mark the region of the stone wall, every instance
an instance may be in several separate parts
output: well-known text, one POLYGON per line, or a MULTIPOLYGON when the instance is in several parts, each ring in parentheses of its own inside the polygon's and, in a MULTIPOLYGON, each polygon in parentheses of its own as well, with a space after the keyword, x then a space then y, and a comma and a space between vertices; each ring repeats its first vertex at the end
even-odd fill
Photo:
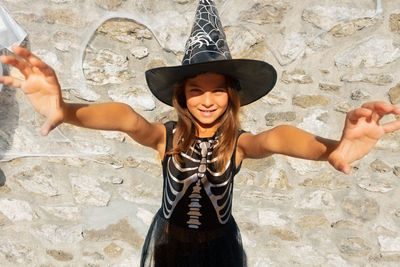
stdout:
MULTIPOLYGON (((159 160, 154 152, 137 144, 121 133, 96 131, 61 125, 47 137, 41 137, 38 131, 43 120, 34 112, 21 92, 5 86, 0 93, 0 261, 2 266, 138 266, 141 247, 153 215, 160 207, 162 182, 159 160)), ((398 105, 400 101, 400 6, 398 0, 318 0, 287 1, 279 0, 216 0, 227 35, 233 56, 265 60, 277 68, 279 80, 274 90, 256 103, 243 108, 241 114, 242 128, 255 133, 282 124, 290 124, 328 138, 339 139, 346 112, 369 100, 384 100, 398 105)), ((250 266, 397 266, 400 258, 400 133, 387 134, 369 155, 354 164, 351 175, 340 174, 325 162, 312 162, 275 155, 261 160, 246 160, 235 182, 234 215, 240 227, 250 266)), ((149 120, 166 121, 175 117, 172 110, 151 96, 145 84, 144 71, 152 67, 180 64, 184 43, 189 33, 197 1, 193 0, 17 0, 0 0, 0 4, 6 8, 28 33, 26 45, 57 70, 66 101, 89 103, 115 100, 127 103, 149 120)), ((17 75, 16 70, 5 70, 17 75)), ((386 121, 396 119, 389 115, 386 121)))

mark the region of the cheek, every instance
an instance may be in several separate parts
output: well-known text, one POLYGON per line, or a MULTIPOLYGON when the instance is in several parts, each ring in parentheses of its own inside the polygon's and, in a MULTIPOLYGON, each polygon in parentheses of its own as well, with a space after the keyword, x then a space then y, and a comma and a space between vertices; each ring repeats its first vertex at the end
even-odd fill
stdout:
POLYGON ((220 107, 225 109, 226 108, 227 108, 229 100, 228 94, 227 94, 220 96, 217 101, 217 102, 220 107))
POLYGON ((186 105, 189 110, 190 110, 197 106, 198 104, 198 99, 197 101, 196 97, 186 97, 186 105))

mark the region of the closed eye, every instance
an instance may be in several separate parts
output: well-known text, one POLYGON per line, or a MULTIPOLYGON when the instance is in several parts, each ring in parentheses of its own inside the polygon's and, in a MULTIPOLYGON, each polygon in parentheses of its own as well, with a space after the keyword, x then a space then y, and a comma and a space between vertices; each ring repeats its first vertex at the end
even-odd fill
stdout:
POLYGON ((212 91, 215 93, 224 93, 228 91, 224 88, 217 88, 212 91))
POLYGON ((197 88, 193 88, 188 91, 193 94, 198 94, 202 93, 202 90, 197 88))

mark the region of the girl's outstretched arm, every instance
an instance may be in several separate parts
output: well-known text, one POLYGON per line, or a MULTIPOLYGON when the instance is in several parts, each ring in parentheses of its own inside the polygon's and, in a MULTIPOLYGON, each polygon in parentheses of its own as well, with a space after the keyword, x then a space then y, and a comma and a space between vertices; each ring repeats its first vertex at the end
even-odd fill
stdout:
POLYGON ((9 56, 0 56, 0 62, 11 65, 18 69, 26 79, 22 80, 11 76, 6 76, 0 77, 0 83, 10 86, 21 88, 25 95, 36 111, 45 117, 45 122, 41 129, 41 134, 46 135, 53 129, 63 122, 70 123, 74 125, 93 129, 110 130, 116 130, 124 132, 131 136, 134 140, 143 145, 151 147, 157 150, 162 154, 164 142, 165 130, 162 124, 154 123, 150 123, 134 111, 130 106, 120 103, 84 104, 73 104, 65 103, 62 98, 60 85, 54 70, 28 50, 21 47, 13 47, 13 52, 19 57, 9 56))
POLYGON ((381 102, 372 102, 364 104, 361 108, 352 111, 347 114, 345 125, 341 139, 337 141, 323 138, 309 133, 292 126, 279 126, 267 131, 254 135, 247 133, 240 136, 238 143, 237 164, 241 159, 248 158, 261 158, 276 153, 305 159, 316 160, 327 160, 338 170, 348 174, 350 171, 350 164, 366 155, 384 134, 400 129, 400 120, 381 125, 379 123, 380 119, 385 115, 390 114, 400 114, 400 108, 381 102))
POLYGON ((159 151, 161 156, 163 156, 164 150, 166 130, 162 123, 151 123, 137 113, 127 104, 115 102, 106 102, 108 103, 89 104, 91 105, 85 104, 63 103, 63 117, 62 122, 69 123, 78 126, 92 129, 105 130, 120 131, 125 133, 142 145, 147 146, 159 151))

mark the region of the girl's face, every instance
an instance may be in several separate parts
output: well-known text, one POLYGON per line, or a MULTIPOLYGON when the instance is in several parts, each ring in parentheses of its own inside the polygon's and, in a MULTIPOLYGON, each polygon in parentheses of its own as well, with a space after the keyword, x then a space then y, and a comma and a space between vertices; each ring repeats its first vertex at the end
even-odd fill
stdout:
POLYGON ((217 73, 203 73, 205 74, 200 74, 193 78, 187 80, 185 84, 185 95, 187 108, 188 110, 196 120, 199 127, 204 128, 215 128, 215 131, 218 127, 218 119, 223 115, 227 108, 229 99, 225 76, 217 73))

